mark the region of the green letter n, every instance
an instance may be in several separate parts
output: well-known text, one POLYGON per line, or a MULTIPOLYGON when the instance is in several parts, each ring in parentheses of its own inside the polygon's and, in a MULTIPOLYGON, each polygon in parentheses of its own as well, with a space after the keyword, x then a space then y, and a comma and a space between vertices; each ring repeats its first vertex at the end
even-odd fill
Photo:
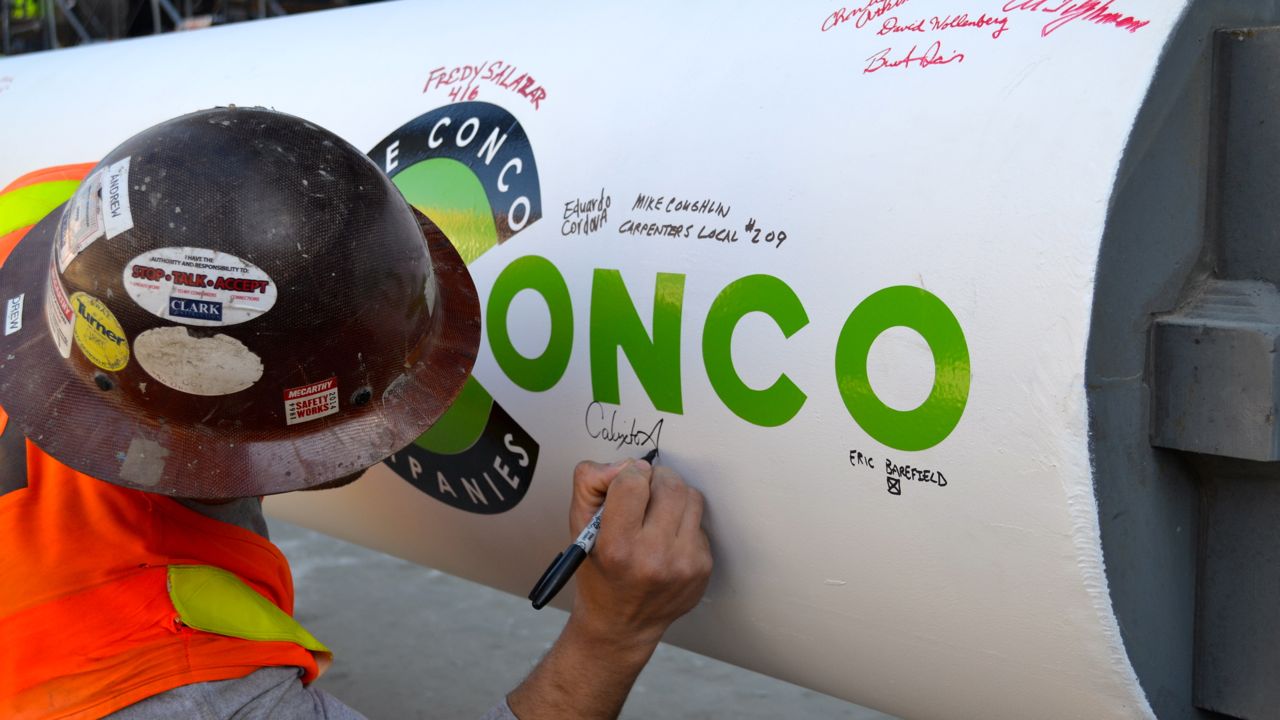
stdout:
POLYGON ((590 313, 590 359, 594 400, 604 403, 620 404, 618 369, 618 349, 624 353, 655 408, 659 411, 682 414, 680 361, 682 300, 685 278, 683 274, 658 273, 656 277, 653 310, 653 334, 650 338, 618 270, 596 269, 594 273, 590 313))

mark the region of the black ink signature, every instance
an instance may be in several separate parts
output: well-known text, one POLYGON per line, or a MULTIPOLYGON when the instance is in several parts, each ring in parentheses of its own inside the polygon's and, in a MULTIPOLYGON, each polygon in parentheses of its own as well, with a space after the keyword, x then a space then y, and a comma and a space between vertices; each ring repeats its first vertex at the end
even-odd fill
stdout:
POLYGON ((938 65, 943 65, 955 62, 963 62, 965 55, 959 52, 952 52, 949 57, 944 58, 940 41, 935 41, 921 54, 917 54, 918 46, 914 44, 905 56, 896 60, 888 60, 887 56, 892 52, 894 48, 887 48, 868 58, 868 64, 863 70, 864 74, 873 73, 885 68, 899 68, 908 69, 914 64, 922 68, 938 65))
POLYGON ((664 421, 660 419, 648 430, 636 429, 637 421, 632 419, 629 431, 620 432, 615 429, 618 410, 614 408, 606 426, 605 421, 605 408, 600 402, 594 401, 587 406, 584 420, 588 436, 616 443, 616 449, 629 445, 640 446, 650 445, 655 449, 659 448, 660 436, 664 421), (593 411, 598 414, 597 422, 593 425, 593 411))

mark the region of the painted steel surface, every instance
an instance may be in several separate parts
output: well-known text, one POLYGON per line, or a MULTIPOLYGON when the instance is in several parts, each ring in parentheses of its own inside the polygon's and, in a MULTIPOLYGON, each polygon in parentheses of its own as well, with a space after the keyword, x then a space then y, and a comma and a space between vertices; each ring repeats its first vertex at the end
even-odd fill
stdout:
POLYGON ((469 264, 485 307, 484 339, 473 379, 445 421, 358 483, 338 491, 275 497, 267 505, 278 516, 522 595, 565 542, 569 477, 576 461, 640 455, 653 446, 705 494, 717 568, 705 601, 669 635, 680 645, 895 714, 919 718, 1139 718, 1152 716, 1119 637, 1103 568, 1087 435, 1084 366, 1099 240, 1128 134, 1183 2, 887 0, 842 8, 812 3, 688 8, 672 3, 609 7, 391 3, 0 61, 0 185, 42 167, 94 161, 137 130, 182 113, 219 104, 262 105, 304 116, 368 151, 412 202, 443 229, 469 264))

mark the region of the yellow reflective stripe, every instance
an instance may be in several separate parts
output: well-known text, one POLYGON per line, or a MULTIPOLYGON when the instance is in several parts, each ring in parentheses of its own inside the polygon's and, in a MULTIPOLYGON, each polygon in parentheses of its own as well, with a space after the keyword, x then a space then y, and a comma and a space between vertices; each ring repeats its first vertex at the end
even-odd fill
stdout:
POLYGON ((18 229, 34 225, 73 195, 80 181, 62 180, 34 184, 13 190, 0 196, 0 237, 18 229))
POLYGON ((12 4, 11 17, 16 20, 29 20, 38 18, 40 15, 40 7, 39 0, 17 0, 12 4))
POLYGON ((251 640, 293 642, 313 652, 326 653, 331 652, 295 620, 232 573, 216 567, 196 565, 174 565, 168 567, 168 588, 170 596, 182 622, 188 626, 210 633, 251 640))

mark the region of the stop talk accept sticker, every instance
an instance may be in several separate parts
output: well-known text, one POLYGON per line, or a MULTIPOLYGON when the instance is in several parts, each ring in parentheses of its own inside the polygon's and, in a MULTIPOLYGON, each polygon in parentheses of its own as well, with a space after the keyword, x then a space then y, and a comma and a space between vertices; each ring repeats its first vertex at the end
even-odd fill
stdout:
POLYGON ((263 270, 233 255, 213 250, 189 247, 158 248, 139 255, 126 264, 123 273, 123 284, 130 297, 140 306, 158 317, 187 325, 204 326, 222 326, 238 324, 255 318, 271 309, 277 298, 277 286, 263 270))

